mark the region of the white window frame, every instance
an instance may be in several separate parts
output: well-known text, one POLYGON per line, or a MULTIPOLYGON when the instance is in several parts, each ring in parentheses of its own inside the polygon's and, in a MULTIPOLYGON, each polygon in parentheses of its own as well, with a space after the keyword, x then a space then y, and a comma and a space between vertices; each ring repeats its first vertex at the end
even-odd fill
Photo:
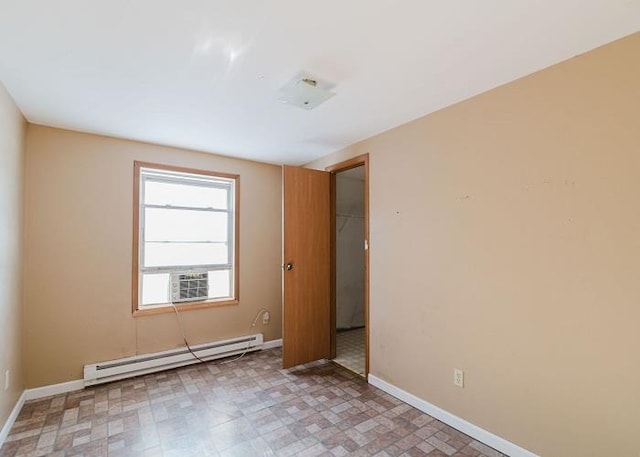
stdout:
MULTIPOLYGON (((142 279, 145 273, 180 273, 198 271, 217 271, 224 270, 230 272, 230 297, 213 298, 201 301, 175 304, 186 309, 225 305, 239 303, 238 264, 239 241, 238 236, 238 204, 239 176, 230 174, 135 161, 134 166, 134 256, 133 287, 133 314, 142 314, 173 311, 170 303, 142 305, 142 279), (228 214, 227 240, 228 262, 223 264, 191 265, 169 265, 145 267, 145 211, 153 208, 215 212, 228 214), (223 189, 227 191, 227 209, 164 205, 146 204, 144 196, 146 182, 176 183, 223 189)), ((202 243, 213 242, 210 240, 197 240, 202 243)))

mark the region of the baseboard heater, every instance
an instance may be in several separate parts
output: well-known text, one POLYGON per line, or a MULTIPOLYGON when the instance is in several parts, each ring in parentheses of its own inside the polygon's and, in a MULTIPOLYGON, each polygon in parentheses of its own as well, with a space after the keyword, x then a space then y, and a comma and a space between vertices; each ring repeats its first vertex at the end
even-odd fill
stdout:
MULTIPOLYGON (((199 362, 185 347, 166 351, 135 356, 88 365, 84 365, 84 386, 89 386, 123 379, 197 363, 199 362)), ((249 352, 260 350, 263 345, 263 334, 255 334, 249 336, 191 346, 194 353, 201 359, 207 361, 241 354, 245 351, 249 352)))

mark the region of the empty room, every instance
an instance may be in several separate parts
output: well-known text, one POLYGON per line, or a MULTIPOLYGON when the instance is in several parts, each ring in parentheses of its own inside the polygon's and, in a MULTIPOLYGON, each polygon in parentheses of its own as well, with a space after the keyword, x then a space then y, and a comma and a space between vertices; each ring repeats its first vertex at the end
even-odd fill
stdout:
POLYGON ((275 456, 640 457, 640 0, 405 1, 161 1, 0 0, 0 457, 53 456, 275 456))

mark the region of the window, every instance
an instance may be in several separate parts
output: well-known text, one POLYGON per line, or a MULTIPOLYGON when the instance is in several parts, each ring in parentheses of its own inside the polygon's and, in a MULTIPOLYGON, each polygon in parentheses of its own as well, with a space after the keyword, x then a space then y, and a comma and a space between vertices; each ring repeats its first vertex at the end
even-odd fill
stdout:
POLYGON ((201 307, 237 303, 238 293, 237 254, 238 250, 237 229, 237 208, 236 199, 239 176, 146 163, 134 162, 134 259, 133 306, 134 312, 162 312, 173 303, 179 304, 183 307, 201 307))

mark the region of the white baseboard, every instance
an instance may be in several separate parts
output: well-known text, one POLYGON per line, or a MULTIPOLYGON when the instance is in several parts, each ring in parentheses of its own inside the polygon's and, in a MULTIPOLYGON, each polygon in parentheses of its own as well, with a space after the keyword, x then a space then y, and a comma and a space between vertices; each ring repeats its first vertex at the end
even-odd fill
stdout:
POLYGON ((267 341, 263 343, 263 345, 262 349, 268 349, 280 347, 282 346, 282 339, 277 339, 275 340, 267 341))
POLYGON ((67 382, 51 385, 28 389, 24 391, 25 400, 31 400, 38 399, 63 393, 66 393, 83 389, 84 385, 83 380, 76 380, 67 382))
POLYGON ((18 416, 26 400, 25 390, 23 391, 17 401, 15 405, 0 431, 0 448, 1 448, 18 416))
POLYGON ((369 373, 368 378, 369 383, 395 397, 425 413, 487 445, 511 457, 538 457, 537 455, 467 421, 422 399, 391 384, 369 373))
POLYGON ((11 413, 0 430, 0 448, 2 446, 7 437, 19 414, 26 401, 38 399, 59 394, 80 390, 84 389, 84 385, 82 379, 73 381, 24 390, 17 401, 11 413))
MULTIPOLYGON (((25 401, 38 399, 69 392, 80 390, 84 389, 84 384, 83 380, 76 380, 67 382, 28 389, 24 390, 2 428, 0 430, 0 448, 7 437, 21 410, 24 405, 25 401)), ((263 343, 262 349, 270 349, 282 346, 282 339, 268 341, 263 343)))
MULTIPOLYGON (((80 390, 84 389, 84 381, 80 379, 57 384, 43 386, 41 387, 26 389, 23 394, 25 400, 31 400, 38 399, 54 395, 80 390)), ((282 346, 282 339, 268 341, 263 343, 262 349, 268 349, 280 347, 282 346)))

